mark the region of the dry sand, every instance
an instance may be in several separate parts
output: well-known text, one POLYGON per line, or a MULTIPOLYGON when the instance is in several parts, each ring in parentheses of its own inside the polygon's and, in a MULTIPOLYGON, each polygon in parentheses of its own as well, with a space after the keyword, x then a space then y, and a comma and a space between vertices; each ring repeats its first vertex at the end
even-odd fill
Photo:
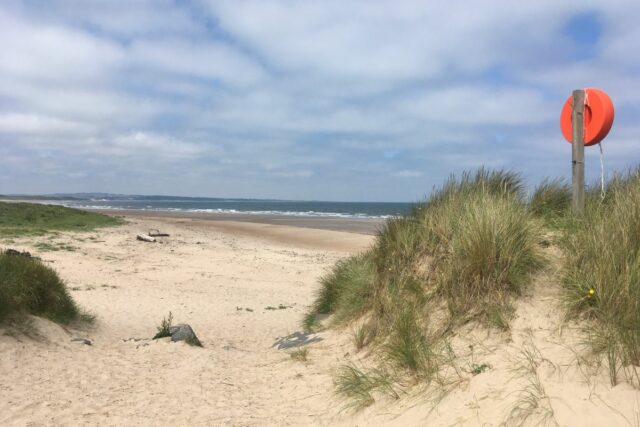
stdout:
MULTIPOLYGON (((376 425, 499 425, 521 404, 520 414, 532 413, 524 424, 593 426, 640 425, 640 406, 637 391, 625 383, 610 388, 605 370, 593 372, 578 363, 575 349, 580 337, 570 330, 561 331, 556 289, 544 277, 520 304, 511 333, 499 334, 470 328, 460 333, 453 344, 460 358, 460 372, 450 378, 447 395, 437 394, 441 387, 417 388, 398 401, 384 398, 368 409, 354 414, 333 394, 332 373, 344 362, 368 363, 366 352, 355 353, 349 330, 302 335, 299 323, 318 286, 317 279, 340 258, 367 248, 374 239, 369 235, 267 224, 164 217, 132 217, 126 226, 89 233, 62 233, 52 241, 72 244, 75 251, 42 252, 32 246, 48 238, 18 239, 9 246, 36 252, 65 279, 77 303, 97 316, 97 324, 89 330, 66 329, 42 320, 36 321, 43 338, 38 340, 0 334, 0 425, 376 425), (160 340, 149 340, 159 322, 171 311, 176 322, 189 322, 205 346, 201 348, 160 340), (172 235, 154 244, 135 241, 135 234, 155 227, 172 235), (292 360, 288 353, 298 344, 310 349, 307 363, 292 360), (91 338, 93 346, 71 342, 72 337, 91 338), (471 371, 473 365, 487 364, 486 371, 475 376, 471 371), (525 407, 533 394, 537 407, 525 407)), ((519 425, 518 419, 506 424, 519 425)))

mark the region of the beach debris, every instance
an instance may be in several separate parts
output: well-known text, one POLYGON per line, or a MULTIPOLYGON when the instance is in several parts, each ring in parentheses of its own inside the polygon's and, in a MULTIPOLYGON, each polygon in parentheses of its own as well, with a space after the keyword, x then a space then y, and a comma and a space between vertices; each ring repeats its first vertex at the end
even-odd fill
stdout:
POLYGON ((141 233, 136 236, 137 240, 148 242, 156 242, 156 239, 146 234, 141 233))
POLYGON ((92 345, 92 341, 90 339, 78 337, 73 337, 72 339, 71 337, 71 342, 74 342, 83 344, 91 346, 92 345))
POLYGON ((171 236, 167 233, 163 233, 159 231, 161 230, 155 229, 150 229, 148 233, 148 236, 153 237, 167 237, 171 236))
POLYGON ((190 325, 186 324, 179 324, 168 328, 171 335, 171 342, 184 341, 191 345, 202 347, 202 345, 190 325))
POLYGON ((265 310, 283 310, 288 308, 292 308, 292 306, 287 306, 283 304, 279 304, 277 307, 271 306, 269 306, 265 307, 265 310))

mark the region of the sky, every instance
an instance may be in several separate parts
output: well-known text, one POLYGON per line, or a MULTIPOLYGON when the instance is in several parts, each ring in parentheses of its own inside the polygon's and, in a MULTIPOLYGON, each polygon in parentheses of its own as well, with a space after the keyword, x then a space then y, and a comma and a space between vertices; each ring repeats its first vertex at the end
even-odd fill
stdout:
MULTIPOLYGON (((174 1, 166 0, 40 0, 24 1, 2 0, 0 7, 0 194, 81 192, 344 201, 418 201, 451 175, 483 166, 518 171, 531 187, 546 177, 571 177, 571 148, 559 131, 559 112, 574 88, 597 87, 610 94, 617 112, 613 128, 602 145, 607 176, 640 164, 640 1, 546 1, 461 0, 457 1, 257 0, 174 1)), ((600 174, 599 148, 586 147, 587 182, 597 180, 600 174)))

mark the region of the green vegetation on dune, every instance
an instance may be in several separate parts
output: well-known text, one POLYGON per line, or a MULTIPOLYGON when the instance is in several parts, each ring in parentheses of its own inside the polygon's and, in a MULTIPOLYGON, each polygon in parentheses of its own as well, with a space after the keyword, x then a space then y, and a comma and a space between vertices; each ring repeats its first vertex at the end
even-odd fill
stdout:
POLYGON ((524 196, 524 184, 518 175, 510 172, 481 169, 474 174, 465 173, 458 179, 452 177, 407 216, 389 219, 378 234, 374 247, 365 253, 339 261, 331 272, 322 278, 316 300, 303 320, 305 330, 320 328, 321 318, 329 316, 322 326, 341 326, 358 320, 353 339, 357 351, 368 345, 375 355, 373 369, 361 369, 350 365, 341 369, 336 379, 337 392, 354 400, 353 405, 364 406, 373 403, 375 393, 397 396, 396 387, 404 388, 418 382, 425 383, 444 381, 440 373, 453 365, 454 355, 449 342, 456 329, 467 322, 476 322, 500 330, 508 330, 516 298, 523 293, 546 263, 543 253, 545 247, 555 243, 563 254, 563 269, 556 279, 563 284, 568 320, 585 320, 586 336, 595 354, 606 356, 614 384, 621 368, 640 365, 640 195, 640 170, 607 183, 606 198, 602 199, 599 190, 590 190, 585 216, 575 217, 570 210, 571 194, 569 185, 560 180, 547 180, 538 185, 529 199, 524 196))
POLYGON ((640 365, 640 169, 621 177, 616 177, 608 183, 604 200, 600 196, 599 189, 589 192, 585 215, 581 218, 574 218, 563 241, 565 260, 562 279, 569 317, 586 319, 585 330, 595 352, 606 355, 612 383, 617 383, 618 372, 621 368, 640 365))
POLYGON ((354 337, 358 349, 366 345, 374 345, 381 361, 371 379, 365 370, 344 369, 338 380, 338 390, 367 402, 374 388, 381 387, 388 391, 391 386, 390 378, 407 383, 407 377, 416 381, 429 382, 436 379, 442 365, 452 358, 448 338, 455 327, 473 320, 501 328, 507 328, 513 311, 512 300, 530 284, 532 275, 545 264, 540 250, 543 239, 542 221, 532 214, 526 202, 520 177, 512 172, 481 170, 474 174, 465 173, 460 179, 452 177, 425 202, 403 217, 390 219, 379 233, 374 247, 368 252, 340 261, 333 270, 321 280, 321 286, 315 304, 305 318, 304 325, 307 329, 314 328, 321 314, 332 314, 331 324, 341 324, 364 316, 365 321, 354 337))
MULTIPOLYGON (((15 320, 26 319, 25 314, 37 315, 61 323, 67 323, 76 319, 91 321, 93 316, 81 313, 69 294, 65 285, 54 270, 43 264, 39 259, 0 251, 0 322, 15 320)), ((59 206, 25 203, 0 202, 0 237, 11 237, 41 235, 61 231, 88 231, 100 227, 119 225, 122 220, 108 216, 59 206)), ((67 244, 40 242, 34 245, 41 250, 64 250, 71 251, 76 248, 67 244)))
POLYGON ((535 189, 531 198, 530 205, 530 209, 533 214, 544 217, 551 221, 556 220, 566 215, 569 211, 571 203, 571 186, 561 179, 553 179, 555 180, 544 179, 535 189))
POLYGON ((123 221, 117 218, 105 215, 61 206, 24 203, 0 202, 0 236, 11 237, 25 235, 40 235, 57 231, 88 231, 98 228, 120 225, 123 221))
POLYGON ((0 251, 0 323, 10 318, 27 314, 38 315, 60 323, 67 323, 80 317, 81 313, 69 294, 65 285, 54 270, 46 266, 38 259, 19 255, 11 255, 0 251))

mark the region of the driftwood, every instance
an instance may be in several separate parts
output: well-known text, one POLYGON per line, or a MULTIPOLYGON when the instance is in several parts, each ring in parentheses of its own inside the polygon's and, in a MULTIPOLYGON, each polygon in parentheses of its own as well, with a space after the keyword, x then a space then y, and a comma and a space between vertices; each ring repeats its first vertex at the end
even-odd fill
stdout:
POLYGON ((155 242, 156 240, 155 238, 148 235, 144 234, 141 233, 136 236, 137 240, 149 242, 155 242))
POLYGON ((166 233, 161 233, 158 229, 150 229, 148 235, 151 237, 167 237, 170 235, 166 233))

